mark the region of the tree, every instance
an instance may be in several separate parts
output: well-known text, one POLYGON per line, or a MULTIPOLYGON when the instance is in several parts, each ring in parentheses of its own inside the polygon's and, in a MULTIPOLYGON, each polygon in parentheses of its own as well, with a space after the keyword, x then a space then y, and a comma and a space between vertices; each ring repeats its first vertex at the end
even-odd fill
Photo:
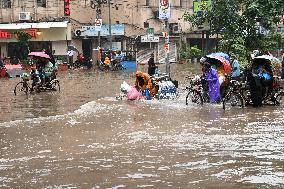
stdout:
POLYGON ((19 30, 15 32, 14 33, 17 39, 19 46, 18 45, 19 50, 16 54, 16 58, 20 59, 21 60, 27 59, 28 53, 29 53, 29 49, 28 42, 32 37, 29 33, 26 32, 21 30, 19 30))
POLYGON ((232 48, 236 47, 236 45, 245 48, 245 53, 256 49, 264 50, 263 42, 266 38, 266 34, 259 32, 261 27, 265 31, 273 31, 275 26, 279 23, 279 18, 284 12, 283 0, 212 0, 211 6, 201 6, 202 14, 190 14, 189 12, 185 12, 184 17, 185 20, 190 22, 193 26, 197 27, 200 26, 206 22, 210 24, 210 30, 211 34, 220 34, 222 37, 221 43, 225 43, 226 47, 225 52, 232 52, 232 48))

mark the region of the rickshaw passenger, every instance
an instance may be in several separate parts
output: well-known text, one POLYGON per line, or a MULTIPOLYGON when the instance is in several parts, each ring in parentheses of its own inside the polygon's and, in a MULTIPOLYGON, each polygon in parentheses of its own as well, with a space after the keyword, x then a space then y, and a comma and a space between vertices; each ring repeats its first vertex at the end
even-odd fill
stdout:
POLYGON ((106 56, 104 61, 104 65, 107 67, 110 67, 110 64, 111 62, 108 56, 106 56))
POLYGON ((48 60, 50 59, 42 58, 37 62, 37 69, 39 73, 40 78, 41 78, 43 83, 44 83, 49 79, 51 78, 52 74, 54 74, 54 71, 56 71, 56 67, 48 60))
POLYGON ((261 73, 262 73, 262 75, 264 88, 263 93, 263 98, 265 95, 269 95, 272 92, 273 88, 273 77, 272 66, 270 65, 267 65, 263 66, 261 73))
POLYGON ((237 56, 236 55, 232 55, 233 60, 232 63, 232 73, 231 75, 232 79, 237 80, 239 79, 240 75, 240 67, 239 63, 237 59, 237 56))

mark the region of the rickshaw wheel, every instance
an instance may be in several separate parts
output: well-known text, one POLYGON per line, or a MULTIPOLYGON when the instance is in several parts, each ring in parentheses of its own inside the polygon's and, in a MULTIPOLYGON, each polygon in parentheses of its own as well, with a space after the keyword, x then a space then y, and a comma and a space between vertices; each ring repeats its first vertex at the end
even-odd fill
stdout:
POLYGON ((55 80, 51 82, 50 87, 52 91, 60 91, 60 84, 58 80, 55 80))
POLYGON ((242 107, 243 109, 244 105, 244 100, 241 95, 232 93, 232 94, 227 97, 226 96, 223 100, 223 108, 225 111, 226 107, 230 106, 233 107, 242 107))
POLYGON ((28 88, 27 83, 26 83, 22 81, 20 82, 15 86, 14 90, 14 94, 16 95, 23 94, 27 95, 28 93, 28 88))
POLYGON ((203 105, 203 102, 202 95, 198 92, 194 90, 190 91, 189 91, 186 97, 186 104, 187 106, 189 102, 191 102, 197 104, 203 105))
POLYGON ((279 93, 281 94, 277 94, 275 98, 274 104, 276 105, 280 105, 282 101, 282 98, 283 94, 279 93))

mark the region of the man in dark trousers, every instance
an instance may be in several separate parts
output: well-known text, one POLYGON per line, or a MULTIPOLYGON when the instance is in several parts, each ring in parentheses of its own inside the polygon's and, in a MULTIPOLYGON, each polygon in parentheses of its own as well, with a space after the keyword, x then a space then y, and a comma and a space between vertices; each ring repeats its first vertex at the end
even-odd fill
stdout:
POLYGON ((157 67, 154 60, 154 55, 152 52, 150 59, 148 61, 148 74, 151 76, 155 74, 155 71, 157 67))

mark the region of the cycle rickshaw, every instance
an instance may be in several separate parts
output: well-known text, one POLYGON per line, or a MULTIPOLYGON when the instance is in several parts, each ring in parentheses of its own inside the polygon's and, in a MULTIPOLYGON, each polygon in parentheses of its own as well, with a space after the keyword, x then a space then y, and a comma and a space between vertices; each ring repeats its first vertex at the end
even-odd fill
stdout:
POLYGON ((246 71, 245 80, 245 87, 241 90, 246 103, 246 105, 251 105, 257 107, 264 105, 279 105, 281 102, 283 94, 284 96, 284 91, 282 86, 283 80, 282 82, 280 72, 281 66, 279 61, 275 58, 271 56, 267 55, 263 55, 254 57, 250 66, 246 71))

